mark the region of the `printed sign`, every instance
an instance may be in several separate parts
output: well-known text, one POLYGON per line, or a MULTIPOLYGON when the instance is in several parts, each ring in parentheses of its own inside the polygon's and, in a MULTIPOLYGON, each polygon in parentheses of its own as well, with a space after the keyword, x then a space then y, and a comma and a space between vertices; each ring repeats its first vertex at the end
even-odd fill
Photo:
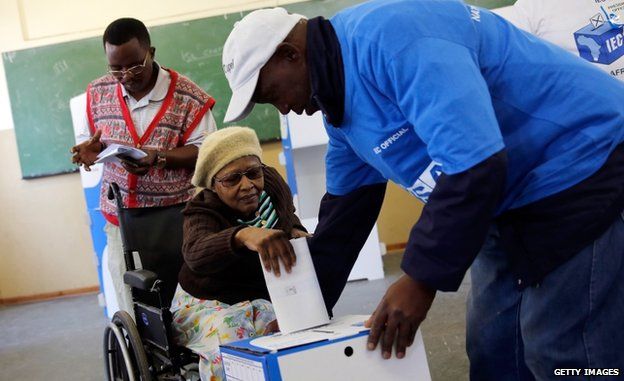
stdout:
MULTIPOLYGON (((613 20, 620 20, 619 16, 612 12, 624 10, 624 1, 603 1, 597 3, 596 14, 590 17, 586 25, 574 33, 574 39, 581 57, 591 62, 605 65, 609 65, 624 55, 624 34, 622 25, 613 20)), ((624 22, 624 14, 621 19, 624 22)))

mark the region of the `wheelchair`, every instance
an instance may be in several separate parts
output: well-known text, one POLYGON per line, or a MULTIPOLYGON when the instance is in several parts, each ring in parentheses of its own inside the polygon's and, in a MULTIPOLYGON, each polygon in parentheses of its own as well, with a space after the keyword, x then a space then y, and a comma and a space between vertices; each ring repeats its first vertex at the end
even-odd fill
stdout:
POLYGON ((108 198, 116 202, 124 256, 127 270, 123 277, 125 283, 130 286, 134 309, 134 320, 127 311, 117 311, 105 329, 103 338, 105 373, 108 381, 146 381, 167 380, 192 381, 199 380, 198 363, 199 357, 186 348, 176 345, 173 339, 171 327, 172 317, 170 308, 177 284, 177 277, 183 261, 181 252, 183 216, 181 212, 185 204, 181 204, 165 207, 139 208, 124 208, 118 185, 113 182, 108 191, 108 198))

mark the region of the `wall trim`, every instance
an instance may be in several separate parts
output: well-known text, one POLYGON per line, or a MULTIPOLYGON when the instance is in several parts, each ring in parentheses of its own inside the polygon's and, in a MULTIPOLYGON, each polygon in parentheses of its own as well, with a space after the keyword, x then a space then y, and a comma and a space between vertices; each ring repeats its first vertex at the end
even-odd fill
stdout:
POLYGON ((73 296, 96 293, 100 291, 100 286, 90 286, 88 287, 83 287, 74 289, 43 293, 30 295, 13 297, 5 298, 0 298, 0 305, 8 305, 25 303, 42 301, 54 299, 69 296, 73 296))

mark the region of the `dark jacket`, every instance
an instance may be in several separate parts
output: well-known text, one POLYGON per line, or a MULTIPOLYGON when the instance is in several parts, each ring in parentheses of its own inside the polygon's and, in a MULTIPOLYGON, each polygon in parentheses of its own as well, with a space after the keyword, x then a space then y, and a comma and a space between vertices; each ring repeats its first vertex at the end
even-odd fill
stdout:
MULTIPOLYGON (((233 210, 223 203, 213 191, 204 190, 191 200, 183 211, 184 217, 184 226, 183 249, 184 263, 179 274, 179 283, 184 290, 196 298, 216 300, 229 304, 261 298, 269 299, 258 254, 245 248, 236 250, 233 246, 233 240, 236 233, 246 226, 236 223, 238 217, 233 210)), ((279 218, 276 228, 289 233, 294 227, 306 231, 296 215, 291 193, 286 183, 274 168, 266 167, 264 171, 264 189, 270 196, 279 218)))

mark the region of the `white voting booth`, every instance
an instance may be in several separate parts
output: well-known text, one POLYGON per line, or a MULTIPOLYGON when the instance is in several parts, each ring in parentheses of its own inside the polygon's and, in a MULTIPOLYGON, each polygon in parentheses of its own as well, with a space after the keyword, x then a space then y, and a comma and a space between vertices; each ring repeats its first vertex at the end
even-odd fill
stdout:
MULTIPOLYGON (((281 127, 284 152, 283 159, 287 171, 288 183, 293 194, 297 214, 308 231, 313 232, 317 224, 317 217, 321 198, 325 193, 325 154, 327 149, 328 137, 324 127, 321 113, 317 112, 311 116, 301 115, 292 112, 285 116, 281 116, 281 127)), ((384 278, 381 248, 378 236, 377 225, 375 224, 349 276, 348 280, 366 279, 371 280, 384 278)))
MULTIPOLYGON (((106 236, 103 230, 105 222, 99 208, 99 200, 101 180, 103 169, 103 164, 96 164, 91 167, 91 171, 85 171, 81 166, 80 171, 81 181, 85 196, 93 245, 98 261, 98 273, 101 292, 98 297, 101 306, 106 307, 106 315, 110 318, 119 310, 108 266, 108 253, 106 243, 106 236)), ((83 93, 70 100, 70 108, 75 135, 77 135, 82 123, 85 123, 86 103, 86 93, 83 93)))

